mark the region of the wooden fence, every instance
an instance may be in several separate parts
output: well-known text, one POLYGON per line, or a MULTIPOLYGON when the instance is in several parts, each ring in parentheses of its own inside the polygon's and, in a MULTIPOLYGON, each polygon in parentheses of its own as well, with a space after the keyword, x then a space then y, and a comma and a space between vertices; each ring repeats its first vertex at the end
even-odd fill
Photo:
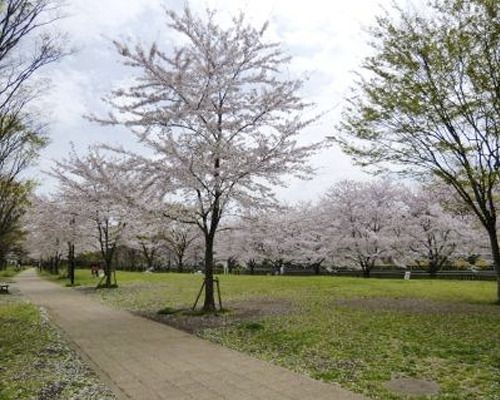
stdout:
MULTIPOLYGON (((462 280, 470 280, 493 281, 497 279, 497 273, 493 270, 479 271, 475 272, 471 271, 449 270, 438 272, 432 277, 427 271, 411 271, 411 279, 439 279, 462 280)), ((370 278, 397 279, 404 279, 405 270, 375 270, 370 273, 370 278)), ((363 272, 360 270, 341 270, 329 272, 322 269, 319 275, 353 277, 363 277, 363 272)), ((292 268, 287 268, 284 275, 293 276, 310 276, 315 275, 315 271, 310 269, 292 268)), ((255 268, 254 275, 270 275, 271 273, 269 269, 255 268)), ((242 270, 241 274, 249 274, 249 270, 242 270)))

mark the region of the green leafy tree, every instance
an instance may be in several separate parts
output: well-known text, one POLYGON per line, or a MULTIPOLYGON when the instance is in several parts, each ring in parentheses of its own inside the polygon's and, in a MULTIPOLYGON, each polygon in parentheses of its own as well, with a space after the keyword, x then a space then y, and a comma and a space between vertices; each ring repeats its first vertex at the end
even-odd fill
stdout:
POLYGON ((488 234, 493 259, 498 276, 497 298, 500 303, 500 251, 497 232, 497 211, 495 200, 498 193, 500 158, 499 132, 500 126, 500 19, 500 2, 496 0, 438 0, 429 2, 423 11, 405 11, 396 7, 397 19, 387 14, 378 18, 376 26, 372 29, 374 54, 364 60, 362 74, 355 88, 355 93, 345 111, 336 141, 363 166, 375 166, 377 171, 391 168, 403 173, 421 176, 433 175, 453 188, 467 207, 475 214, 488 234))
POLYGON ((45 94, 47 87, 43 80, 37 79, 37 72, 42 68, 59 60, 64 54, 64 37, 48 29, 51 24, 59 18, 60 0, 0 0, 0 258, 4 258, 22 237, 19 230, 19 218, 25 211, 28 192, 32 183, 22 181, 20 174, 32 164, 38 152, 47 142, 40 116, 32 106, 34 99, 45 94))
POLYGON ((32 182, 19 179, 21 173, 33 163, 39 150, 46 144, 46 137, 40 128, 28 114, 22 115, 21 110, 4 114, 0 114, 0 264, 4 266, 7 255, 25 238, 20 227, 20 219, 25 212, 28 202, 27 198, 33 186, 32 182))
POLYGON ((24 237, 25 232, 22 227, 21 219, 25 212, 26 208, 29 205, 28 196, 31 190, 31 183, 18 183, 14 181, 0 178, 0 270, 6 266, 6 259, 9 254, 24 237))

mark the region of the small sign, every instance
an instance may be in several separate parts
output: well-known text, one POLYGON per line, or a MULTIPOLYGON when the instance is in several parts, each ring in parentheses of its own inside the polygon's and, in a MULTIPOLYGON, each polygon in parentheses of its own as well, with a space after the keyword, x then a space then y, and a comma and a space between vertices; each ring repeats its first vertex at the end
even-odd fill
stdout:
POLYGON ((404 275, 404 280, 410 280, 411 275, 411 271, 406 271, 404 275))

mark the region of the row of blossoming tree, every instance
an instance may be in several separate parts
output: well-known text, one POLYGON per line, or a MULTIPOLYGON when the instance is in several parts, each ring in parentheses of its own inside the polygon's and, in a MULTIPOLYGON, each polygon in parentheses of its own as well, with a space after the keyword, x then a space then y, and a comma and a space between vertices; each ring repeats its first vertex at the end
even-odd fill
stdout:
MULTIPOLYGON (((290 78, 286 68, 291 60, 279 44, 265 40, 266 25, 256 30, 240 14, 225 28, 218 23, 216 13, 209 11, 203 20, 187 8, 180 14, 167 10, 168 26, 175 34, 176 42, 171 48, 114 42, 120 57, 135 73, 132 84, 116 89, 105 99, 111 113, 88 117, 99 124, 125 126, 134 134, 143 150, 109 146, 59 162, 53 173, 60 181, 60 194, 42 207, 57 203, 76 226, 91 224, 105 264, 106 286, 111 285, 113 254, 120 240, 132 236, 147 249, 159 232, 170 240, 188 225, 195 228, 204 248, 205 296, 204 311, 215 310, 213 277, 215 249, 235 257, 244 257, 250 266, 258 256, 284 263, 290 258, 316 266, 328 258, 360 266, 366 273, 384 256, 401 265, 424 257, 435 271, 453 255, 473 251, 468 245, 481 246, 481 237, 471 240, 477 220, 487 235, 498 278, 500 299, 500 255, 496 223, 499 159, 498 24, 498 2, 483 0, 445 0, 432 3, 428 14, 396 9, 400 18, 380 17, 373 32, 375 52, 363 65, 366 71, 353 91, 354 95, 333 138, 362 166, 401 167, 398 172, 434 178, 453 190, 441 198, 435 189, 411 190, 383 181, 364 184, 352 182, 338 184, 316 204, 272 211, 277 205, 272 188, 284 183, 285 176, 310 177, 312 172, 307 160, 324 145, 299 136, 320 117, 301 96, 302 81, 290 78), (219 240, 236 225, 232 239, 219 240), (239 249, 236 254, 224 244, 231 242, 239 249)), ((70 250, 74 241, 65 239, 70 250)))
POLYGON ((256 266, 265 263, 271 264, 276 272, 285 265, 312 269, 317 275, 322 268, 343 267, 362 270, 365 277, 369 277, 372 269, 378 265, 385 264, 401 268, 425 269, 433 276, 444 267, 450 267, 453 261, 461 258, 470 259, 485 252, 486 241, 472 216, 457 207, 457 203, 450 204, 450 193, 443 193, 443 188, 434 187, 424 188, 411 188, 385 180, 368 182, 343 181, 332 186, 316 204, 306 203, 258 213, 249 214, 235 222, 231 229, 223 233, 218 253, 235 259, 251 273, 256 266))
MULTIPOLYGON (((276 272, 283 266, 310 269, 319 275, 321 268, 344 267, 361 270, 367 278, 377 264, 391 264, 395 267, 424 269, 433 275, 457 259, 473 259, 487 250, 487 241, 476 221, 444 187, 437 185, 413 188, 386 180, 375 180, 371 182, 343 181, 332 186, 316 203, 305 203, 262 210, 249 209, 242 215, 227 219, 216 243, 214 261, 244 268, 249 273, 254 273, 256 267, 270 266, 276 272)), ((86 160, 91 168, 76 157, 72 159, 73 172, 81 178, 77 185, 72 180, 57 199, 36 198, 29 219, 31 235, 28 242, 32 255, 47 260, 57 273, 61 258, 69 258, 75 242, 79 253, 96 251, 100 253, 106 277, 105 285, 110 285, 113 272, 114 253, 119 246, 135 249, 142 254, 143 269, 166 264, 166 255, 175 257, 174 263, 177 271, 198 269, 196 255, 201 246, 202 234, 189 224, 180 223, 164 215, 172 210, 143 192, 133 193, 133 189, 141 186, 128 175, 117 175, 105 166, 108 162, 94 154, 86 160)), ((69 164, 64 163, 64 171, 68 170, 69 164)))

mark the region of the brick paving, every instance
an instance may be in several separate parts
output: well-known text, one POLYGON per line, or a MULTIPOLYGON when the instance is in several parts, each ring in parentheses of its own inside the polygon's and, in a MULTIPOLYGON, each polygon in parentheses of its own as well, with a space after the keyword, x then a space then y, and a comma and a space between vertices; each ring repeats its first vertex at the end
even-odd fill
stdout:
POLYGON ((366 398, 343 389, 336 385, 320 382, 212 343, 168 326, 133 315, 127 312, 113 309, 73 290, 39 278, 33 269, 19 274, 14 285, 34 303, 47 309, 49 316, 79 353, 91 364, 102 379, 116 394, 119 399, 150 400, 221 400, 361 400, 366 398))

